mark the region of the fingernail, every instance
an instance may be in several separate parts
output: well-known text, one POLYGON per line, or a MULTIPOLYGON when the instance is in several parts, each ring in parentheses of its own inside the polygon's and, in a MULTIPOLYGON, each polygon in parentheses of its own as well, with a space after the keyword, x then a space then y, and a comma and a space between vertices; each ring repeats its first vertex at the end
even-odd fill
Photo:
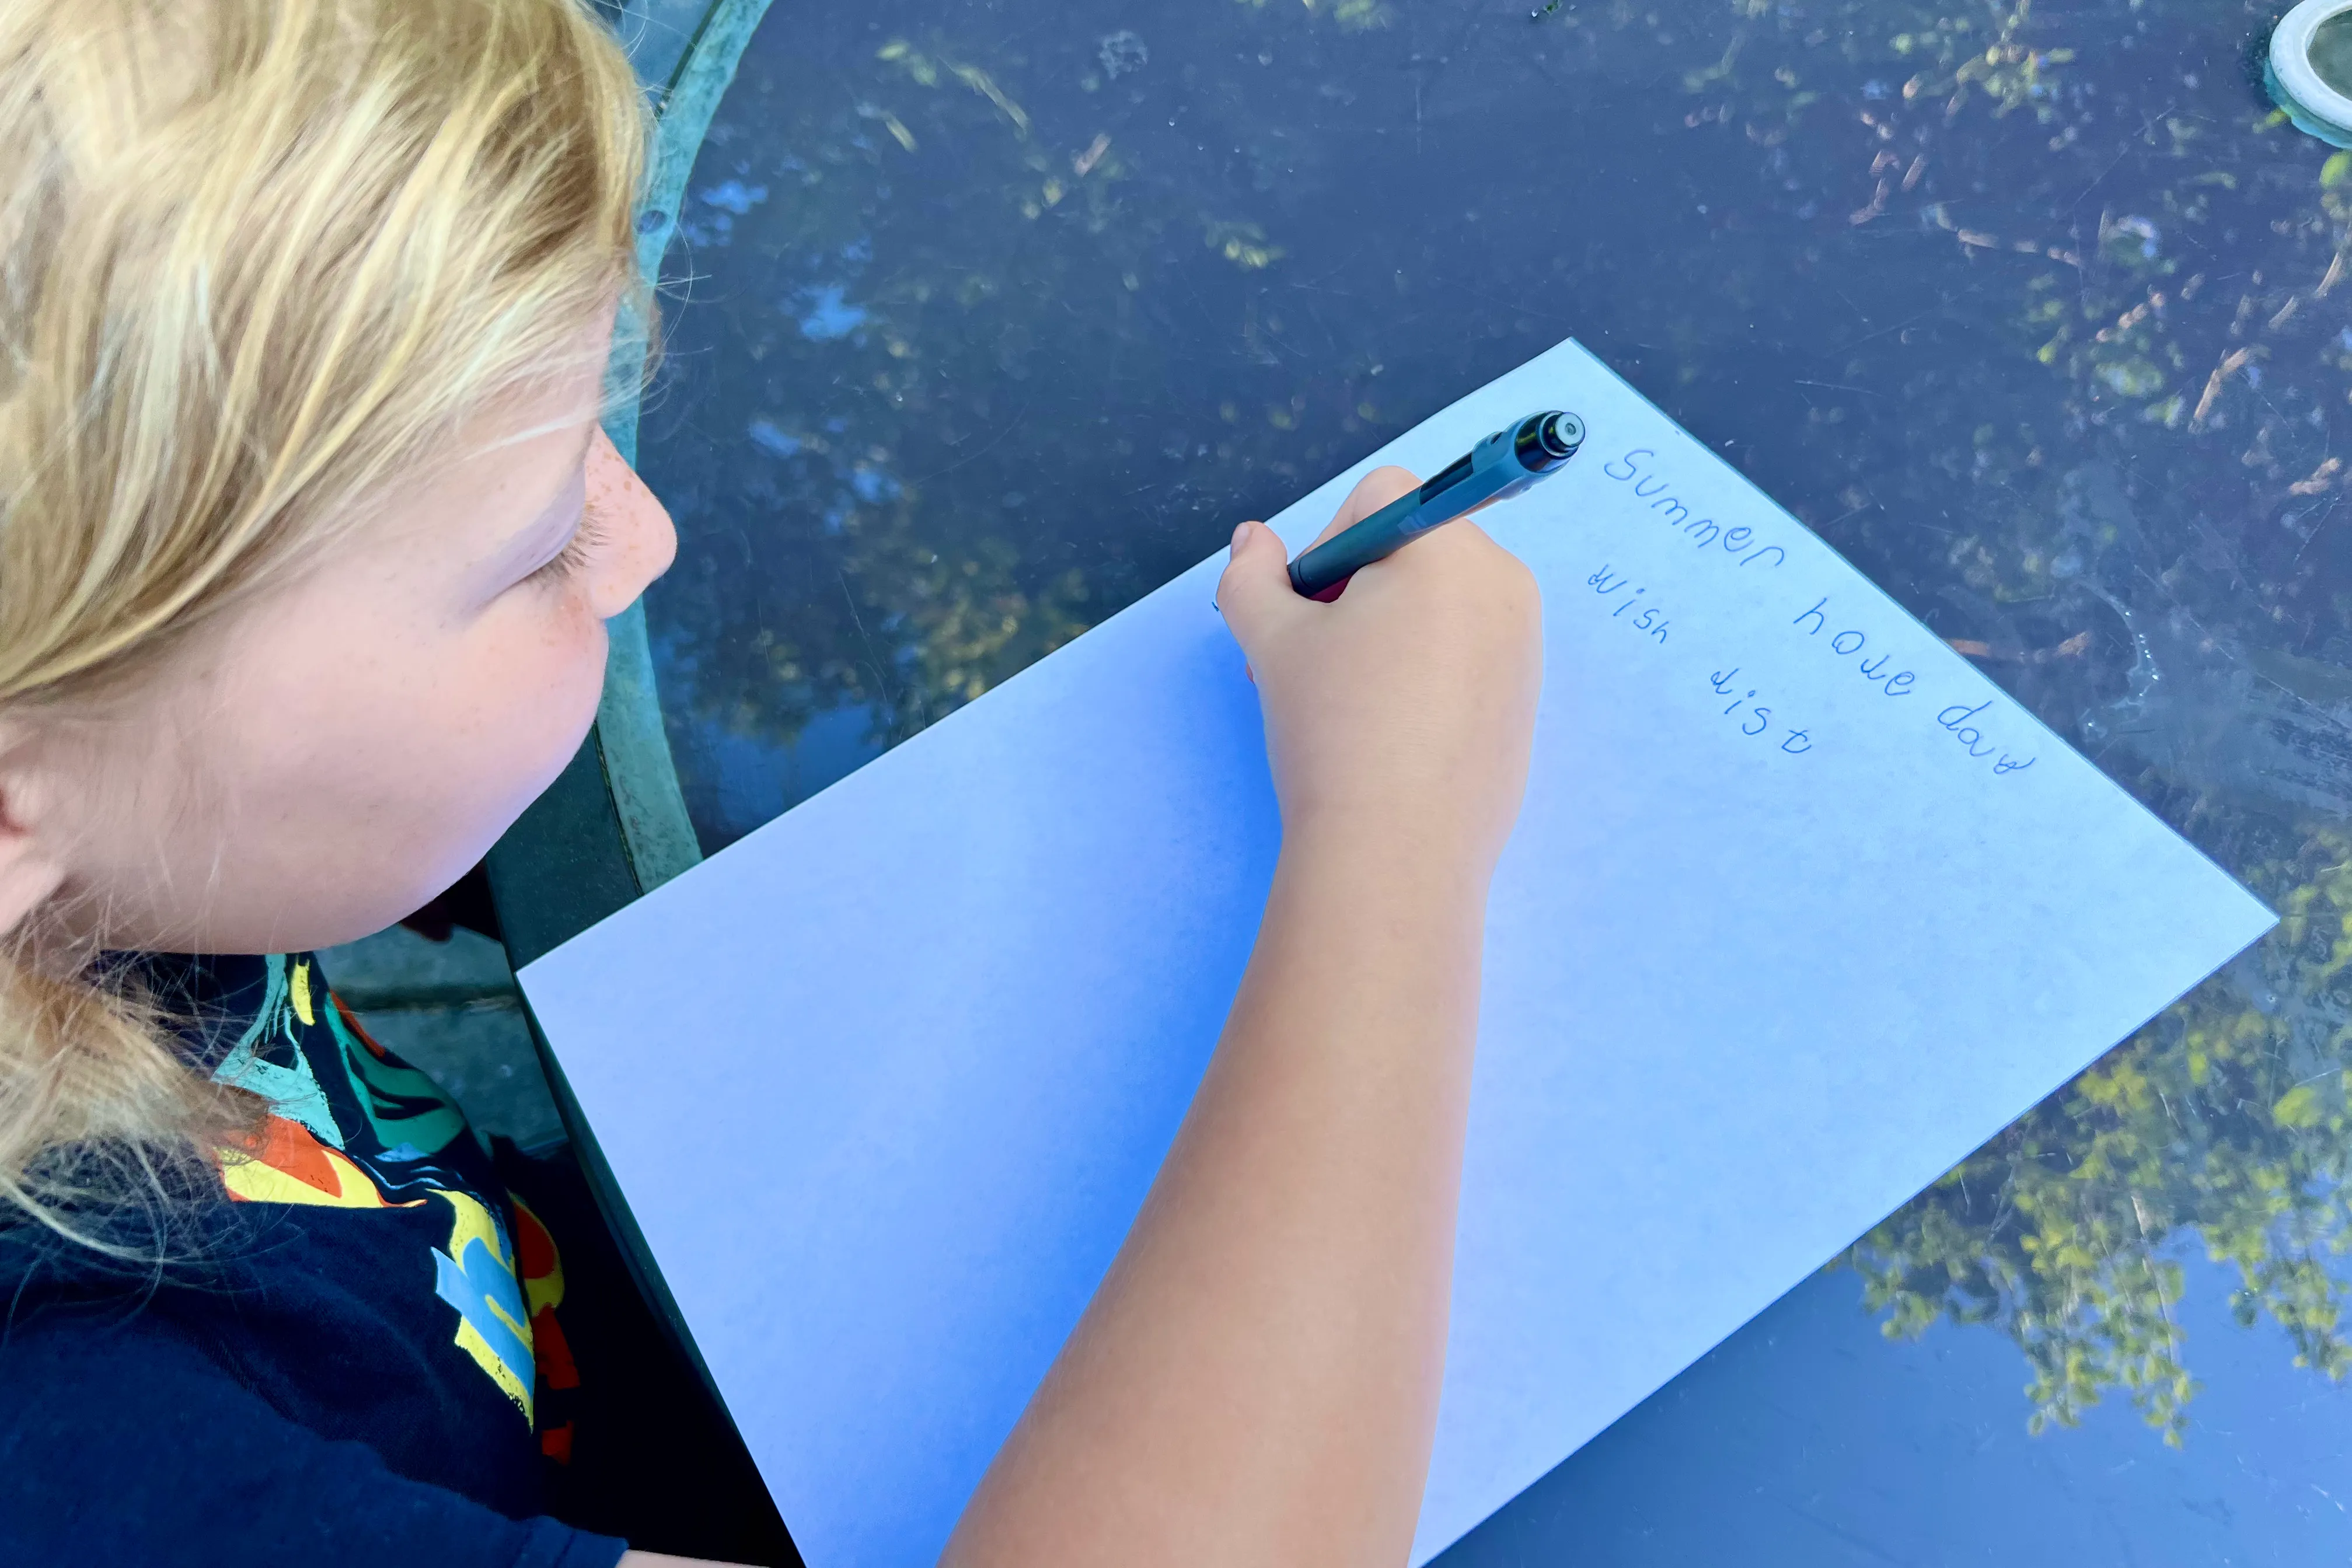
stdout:
POLYGON ((1231 549, 1235 551, 1244 547, 1250 535, 1252 522, 1243 521, 1235 529, 1231 541, 1231 549))

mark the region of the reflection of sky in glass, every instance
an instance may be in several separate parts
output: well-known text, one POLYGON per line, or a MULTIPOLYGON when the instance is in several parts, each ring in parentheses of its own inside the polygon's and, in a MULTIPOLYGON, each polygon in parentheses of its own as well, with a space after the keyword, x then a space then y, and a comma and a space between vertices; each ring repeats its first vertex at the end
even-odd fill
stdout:
POLYGON ((784 432, 771 421, 763 418, 754 418, 747 427, 747 435, 752 444, 774 456, 786 458, 795 455, 802 450, 803 443, 797 438, 784 432))
MULTIPOLYGON (((814 713, 786 736, 750 724, 730 724, 715 716, 697 715, 682 725, 673 721, 669 742, 677 754, 691 814, 699 822, 762 822, 846 776, 881 751, 875 739, 876 716, 867 706, 852 706, 814 713)), ((666 640, 656 643, 654 653, 664 673, 666 697, 676 712, 694 713, 700 696, 693 657, 666 640)))
POLYGON ((1721 1353, 1770 1363, 1772 1380, 1695 1372, 1555 1477, 1557 1495, 1620 1522, 1656 1511, 1654 1562, 1733 1561, 1700 1509, 1601 1480, 1643 1421, 1696 1453, 1689 1484, 1829 1522, 1756 1562, 1964 1561, 1996 1552, 2005 1498, 2019 1521, 2001 1561, 2189 1563, 2340 1560, 2348 1543, 2306 1460, 2337 1440, 2341 1285, 2352 1057, 2352 160, 2280 127, 2239 65, 2265 18, 2183 0, 2048 0, 2036 6, 1837 0, 1783 6, 1453 8, 1360 0, 1138 0, 1118 14, 925 0, 895 12, 779 11, 754 39, 698 163, 670 267, 671 358, 646 413, 644 467, 680 521, 680 564, 649 598, 673 745, 705 844, 725 843, 1076 634, 1424 414, 1572 332, 2288 917, 2275 936, 1883 1226, 1852 1254, 1874 1316, 1855 1316, 1853 1276, 1816 1281, 1721 1353), (1820 1430, 1883 1430, 1886 1452, 1827 1461, 1757 1411, 1803 1395, 1820 1430), (2133 1560, 2067 1532, 2065 1507, 2129 1516, 2133 1560), (1999 1458, 1937 1492, 1962 1429, 1999 1458), (1978 1554, 1936 1552, 1921 1521, 1940 1519, 1978 1554))
POLYGON ((2352 1546, 2342 1435, 2352 1428, 2352 1392, 2293 1367, 2286 1339, 2269 1324, 2249 1333, 2230 1321, 2223 1273, 2198 1257, 2179 1330, 2200 1347, 2200 1417, 2218 1436, 2179 1452, 2158 1445, 2128 1408, 2111 1403, 2058 1439, 2036 1438, 1997 1413, 2016 1400, 2016 1358, 1999 1339, 1940 1327, 1917 1343, 1888 1343, 1853 1311, 1850 1281, 1817 1275, 1626 1417, 1438 1561, 1453 1567, 1557 1563, 1580 1568, 1843 1568, 1990 1563, 2042 1568, 2212 1568, 2224 1563, 2291 1568, 2341 1559, 2352 1546))
POLYGON ((725 246, 733 233, 735 220, 749 214, 757 205, 767 199, 768 192, 765 185, 747 185, 739 180, 730 180, 697 193, 680 216, 679 237, 691 246, 725 246))
POLYGON ((830 283, 812 290, 801 302, 800 329, 804 337, 821 341, 843 338, 865 322, 867 313, 863 308, 845 302, 843 287, 830 283))
POLYGON ((862 707, 822 713, 805 723, 791 740, 780 741, 716 727, 701 728, 695 737, 696 753, 701 764, 697 779, 710 797, 698 802, 709 812, 737 821, 760 821, 780 814, 789 804, 812 795, 843 778, 879 752, 869 739, 874 716, 862 707))

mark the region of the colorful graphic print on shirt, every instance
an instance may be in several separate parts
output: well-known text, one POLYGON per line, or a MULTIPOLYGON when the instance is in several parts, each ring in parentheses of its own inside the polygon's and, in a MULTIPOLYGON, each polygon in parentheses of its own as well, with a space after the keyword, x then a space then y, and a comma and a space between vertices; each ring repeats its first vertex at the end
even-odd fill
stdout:
MULTIPOLYGON (((550 1387, 577 1386, 577 1375, 552 1313, 563 1292, 560 1261, 543 1227, 518 1204, 517 1219, 526 1242, 520 1260, 503 1217, 437 1158, 468 1131, 462 1113, 431 1079, 392 1056, 321 984, 308 956, 268 957, 267 992, 252 1022, 213 1072, 215 1080, 261 1094, 274 1109, 253 1148, 218 1151, 222 1183, 234 1201, 361 1208, 412 1208, 438 1202, 450 1212, 446 1242, 433 1249, 434 1293, 456 1313, 452 1340, 531 1422, 539 1373, 534 1340, 548 1340, 550 1387), (338 1098, 358 1107, 360 1124, 345 1126, 332 1110, 338 1098), (340 1084, 320 1082, 321 1067, 342 1079, 340 1084)), ((566 1458, 569 1423, 541 1438, 551 1458, 566 1458)))

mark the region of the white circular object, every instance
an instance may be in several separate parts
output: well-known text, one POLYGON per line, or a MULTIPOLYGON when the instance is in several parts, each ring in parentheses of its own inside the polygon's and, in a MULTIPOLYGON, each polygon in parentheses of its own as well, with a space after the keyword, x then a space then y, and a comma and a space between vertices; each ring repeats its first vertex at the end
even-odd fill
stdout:
POLYGON ((2352 131, 2352 98, 2323 78, 2311 62, 2311 48, 2317 28, 2330 18, 2352 10, 2352 0, 2301 0, 2275 26, 2269 44, 2268 61, 2273 78, 2298 107, 2340 131, 2352 131))

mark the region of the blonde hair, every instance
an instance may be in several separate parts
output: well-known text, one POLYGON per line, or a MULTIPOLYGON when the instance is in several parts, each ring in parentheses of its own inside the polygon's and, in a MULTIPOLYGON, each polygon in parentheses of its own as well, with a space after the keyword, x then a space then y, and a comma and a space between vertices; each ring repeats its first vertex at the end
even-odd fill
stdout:
MULTIPOLYGON (((572 366, 591 323, 620 299, 625 319, 651 320, 635 264, 635 205, 648 135, 644 103, 625 54, 583 0, 5 0, 0 6, 0 716, 57 713, 135 684, 181 638, 297 564, 448 443, 467 419, 572 366)), ((0 1229, 31 1219, 74 1241, 121 1250, 94 1215, 164 1194, 166 1173, 250 1134, 257 1103, 200 1077, 132 985, 43 975, 20 960, 0 962, 0 1229)))

